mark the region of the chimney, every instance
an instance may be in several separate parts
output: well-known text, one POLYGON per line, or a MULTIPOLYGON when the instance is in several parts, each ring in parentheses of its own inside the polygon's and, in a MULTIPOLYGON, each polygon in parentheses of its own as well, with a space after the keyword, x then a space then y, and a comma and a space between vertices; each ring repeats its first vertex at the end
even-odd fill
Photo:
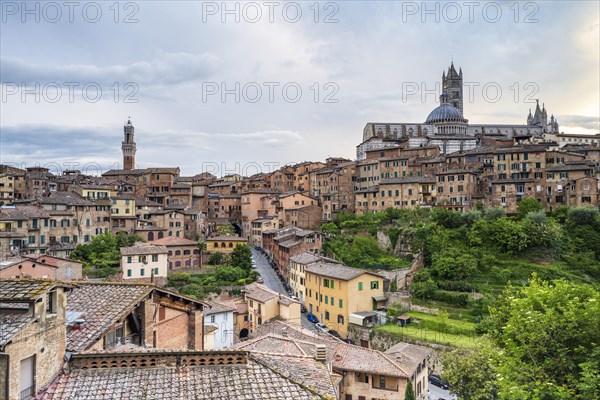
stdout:
POLYGON ((84 329, 86 320, 82 319, 77 319, 73 321, 73 330, 80 331, 81 331, 84 329))
POLYGON ((318 361, 320 361, 325 362, 326 360, 327 355, 326 350, 326 346, 322 344, 318 344, 317 346, 316 344, 316 355, 315 359, 318 361))

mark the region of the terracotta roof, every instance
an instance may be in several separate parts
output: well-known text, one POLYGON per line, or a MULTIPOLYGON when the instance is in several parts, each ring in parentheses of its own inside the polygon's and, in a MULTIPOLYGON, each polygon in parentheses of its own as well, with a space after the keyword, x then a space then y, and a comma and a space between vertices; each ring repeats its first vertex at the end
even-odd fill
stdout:
POLYGON ((433 350, 427 347, 415 345, 410 343, 400 342, 388 349, 385 353, 406 371, 411 374, 416 371, 419 364, 433 353, 433 350))
POLYGON ((209 315, 226 312, 231 312, 236 311, 236 307, 234 307, 220 303, 212 301, 208 301, 207 303, 210 308, 205 310, 204 315, 209 315))
POLYGON ((34 319, 31 315, 19 313, 20 314, 7 314, 3 313, 0 317, 0 348, 4 347, 12 338, 28 324, 34 320, 34 319))
POLYGON ((127 247, 123 247, 119 250, 121 255, 140 255, 159 254, 163 254, 168 253, 167 247, 163 246, 140 242, 136 242, 133 246, 127 247))
POLYGON ((357 372, 363 372, 373 374, 378 374, 401 377, 408 377, 412 376, 398 364, 381 352, 376 350, 364 348, 359 346, 345 344, 339 346, 337 351, 333 359, 333 367, 341 370, 357 372))
POLYGON ((315 263, 308 266, 305 271, 315 274, 339 279, 344 280, 350 280, 364 274, 370 274, 378 277, 382 277, 380 275, 374 272, 362 269, 353 268, 345 266, 341 264, 337 264, 328 262, 318 262, 320 263, 315 263))
POLYGON ((195 241, 180 237, 168 236, 163 238, 148 242, 153 245, 172 246, 182 246, 197 245, 197 242, 195 241))
MULTIPOLYGON (((312 357, 316 355, 317 345, 326 345, 327 360, 331 362, 334 369, 345 371, 362 372, 402 377, 408 377, 413 376, 398 363, 391 357, 378 350, 369 349, 345 343, 327 334, 319 334, 294 325, 279 321, 270 321, 257 328, 257 331, 251 334, 254 339, 234 345, 235 348, 241 348, 252 351, 258 351, 270 354, 284 354, 284 351, 290 351, 292 355, 300 352, 290 345, 292 343, 301 349, 302 353, 312 357)), ((418 358, 416 353, 411 353, 414 357, 418 358)))
MULTIPOLYGON (((334 398, 330 394, 334 387, 322 392, 307 379, 312 376, 316 377, 327 372, 325 366, 307 360, 302 368, 310 373, 297 375, 290 371, 290 363, 283 356, 270 360, 244 352, 162 352, 142 353, 146 359, 150 357, 160 366, 152 367, 137 367, 121 368, 117 367, 95 368, 71 367, 69 373, 61 375, 46 392, 42 398, 48 400, 57 400, 143 399, 179 400, 183 398, 201 400, 215 399, 224 400, 261 399, 272 400, 289 399, 300 400, 334 398), (233 358, 233 363, 218 363, 214 365, 178 365, 178 360, 192 358, 195 354, 205 358, 210 355, 233 358)), ((135 353, 118 354, 121 359, 141 356, 135 353)), ((78 356, 74 356, 71 363, 78 362, 78 356)), ((102 355, 98 355, 97 360, 99 365, 102 355)))
POLYGON ((245 286, 245 291, 246 297, 256 300, 263 303, 269 300, 279 297, 280 294, 270 289, 266 285, 255 283, 245 286))
POLYGON ((151 293, 154 287, 150 285, 112 283, 108 284, 96 283, 85 283, 73 289, 67 300, 67 312, 75 312, 82 313, 81 318, 86 320, 84 330, 72 330, 67 333, 67 349, 71 351, 81 351, 85 350, 99 339, 112 325, 129 312, 142 300, 151 293))
POLYGON ((313 253, 307 252, 303 252, 295 256, 291 257, 290 256, 290 261, 292 261, 301 264, 310 264, 318 261, 321 260, 321 257, 313 253))
POLYGON ((221 236, 217 236, 205 239, 208 241, 242 241, 246 242, 246 239, 242 237, 225 235, 219 235, 221 236))
POLYGON ((43 280, 8 280, 0 280, 0 301, 15 302, 33 302, 57 284, 55 282, 43 280))

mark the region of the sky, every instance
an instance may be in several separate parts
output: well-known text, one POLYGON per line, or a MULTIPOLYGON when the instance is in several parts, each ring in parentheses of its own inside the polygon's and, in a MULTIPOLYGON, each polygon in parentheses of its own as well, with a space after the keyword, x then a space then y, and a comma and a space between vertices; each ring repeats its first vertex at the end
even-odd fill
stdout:
POLYGON ((332 156, 354 159, 367 122, 424 122, 429 112, 437 106, 442 74, 452 63, 463 71, 466 95, 464 115, 472 123, 524 123, 537 98, 556 117, 564 133, 598 133, 600 129, 600 3, 593 1, 467 1, 463 2, 361 1, 128 1, 52 2, 1 0, 0 43, 0 163, 21 167, 44 165, 56 173, 72 167, 91 174, 122 167, 123 126, 129 117, 134 125, 138 168, 179 166, 183 176, 209 171, 216 174, 269 172, 285 164, 307 161, 321 161, 332 156))

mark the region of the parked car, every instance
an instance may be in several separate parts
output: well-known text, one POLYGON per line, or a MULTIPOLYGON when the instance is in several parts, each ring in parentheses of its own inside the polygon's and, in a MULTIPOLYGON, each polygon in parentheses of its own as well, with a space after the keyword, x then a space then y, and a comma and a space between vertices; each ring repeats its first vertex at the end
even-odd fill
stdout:
POLYGON ((445 390, 449 390, 449 385, 447 381, 442 380, 440 376, 436 375, 430 375, 429 377, 429 381, 432 385, 437 386, 445 390))
POLYGON ((264 282, 263 278, 259 277, 257 277, 256 280, 257 283, 264 283, 264 282))
POLYGON ((314 323, 318 323, 319 321, 317 317, 312 313, 308 313, 306 316, 307 320, 310 322, 314 323))
POLYGON ((333 330, 329 330, 329 332, 328 333, 333 336, 339 339, 341 339, 341 337, 337 331, 333 330))
POLYGON ((324 325, 326 324, 320 323, 316 323, 315 325, 316 329, 324 333, 328 333, 329 331, 329 329, 324 325))
POLYGON ((350 344, 354 344, 354 342, 350 339, 344 339, 343 341, 346 343, 350 344))
POLYGON ((301 305, 301 313, 306 313, 307 311, 306 307, 303 305, 301 305))

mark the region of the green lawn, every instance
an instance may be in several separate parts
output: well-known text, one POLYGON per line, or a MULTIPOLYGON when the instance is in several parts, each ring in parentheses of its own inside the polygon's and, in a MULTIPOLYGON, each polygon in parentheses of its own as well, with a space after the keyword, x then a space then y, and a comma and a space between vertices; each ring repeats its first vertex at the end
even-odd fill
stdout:
POLYGON ((413 317, 413 322, 406 327, 401 327, 397 325, 386 325, 376 328, 383 332, 392 333, 400 336, 400 341, 403 338, 423 341, 447 345, 456 347, 473 348, 479 345, 480 337, 476 332, 474 323, 463 320, 458 320, 445 317, 417 312, 408 312, 407 315, 413 317))

